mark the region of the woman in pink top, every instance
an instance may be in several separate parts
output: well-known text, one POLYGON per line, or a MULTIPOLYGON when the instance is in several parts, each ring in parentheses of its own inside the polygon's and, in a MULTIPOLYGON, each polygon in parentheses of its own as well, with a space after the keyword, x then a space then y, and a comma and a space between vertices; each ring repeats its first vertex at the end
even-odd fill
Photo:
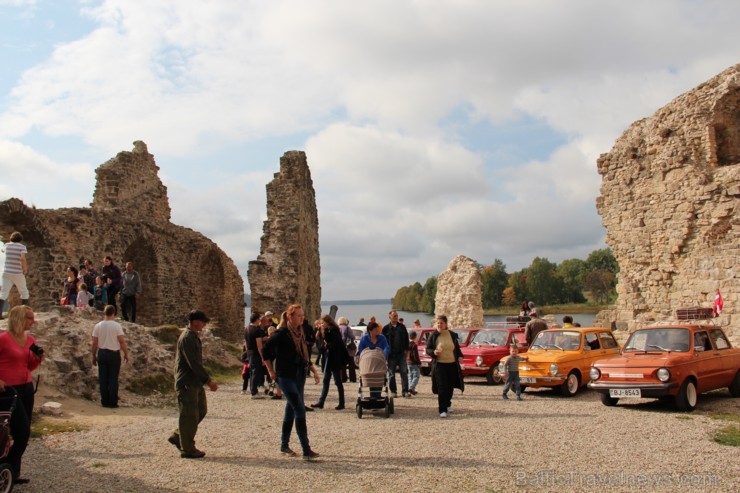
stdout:
POLYGON ((26 305, 19 305, 10 310, 8 320, 8 330, 0 335, 0 391, 5 391, 5 387, 13 387, 18 395, 18 401, 10 421, 10 430, 14 440, 7 459, 13 469, 16 484, 29 483, 28 479, 20 477, 21 459, 29 440, 31 428, 31 418, 34 402, 34 391, 31 374, 40 364, 44 357, 43 350, 35 344, 35 339, 28 333, 35 321, 34 311, 26 305))

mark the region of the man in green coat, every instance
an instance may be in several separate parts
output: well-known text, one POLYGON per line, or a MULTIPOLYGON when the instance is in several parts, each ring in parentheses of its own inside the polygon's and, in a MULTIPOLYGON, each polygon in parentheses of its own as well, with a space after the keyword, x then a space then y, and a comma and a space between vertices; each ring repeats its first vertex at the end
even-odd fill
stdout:
POLYGON ((189 324, 178 339, 175 362, 175 387, 177 395, 179 414, 179 426, 167 440, 181 451, 181 458, 202 458, 206 453, 195 448, 195 436, 199 424, 207 414, 207 405, 205 392, 203 386, 207 384, 211 391, 215 392, 218 388, 217 384, 212 380, 202 365, 202 347, 199 334, 210 320, 202 310, 192 310, 188 316, 189 324))

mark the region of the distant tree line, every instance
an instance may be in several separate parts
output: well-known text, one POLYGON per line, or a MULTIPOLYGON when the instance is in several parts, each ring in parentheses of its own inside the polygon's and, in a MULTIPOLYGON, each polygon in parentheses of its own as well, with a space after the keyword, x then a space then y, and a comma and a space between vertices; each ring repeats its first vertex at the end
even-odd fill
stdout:
MULTIPOLYGON (((585 261, 581 259, 567 259, 558 264, 551 262, 545 258, 536 257, 529 266, 511 274, 506 272, 506 267, 502 261, 496 258, 490 266, 479 264, 482 280, 482 301, 484 309, 506 306, 517 306, 524 300, 532 300, 538 305, 545 305, 575 303, 583 303, 587 301, 586 294, 596 303, 605 304, 615 295, 616 277, 619 267, 615 257, 609 248, 592 251, 585 261)), ((437 277, 431 277, 423 284, 417 282, 412 285, 399 288, 392 300, 393 308, 404 311, 434 313, 437 284, 437 277)))

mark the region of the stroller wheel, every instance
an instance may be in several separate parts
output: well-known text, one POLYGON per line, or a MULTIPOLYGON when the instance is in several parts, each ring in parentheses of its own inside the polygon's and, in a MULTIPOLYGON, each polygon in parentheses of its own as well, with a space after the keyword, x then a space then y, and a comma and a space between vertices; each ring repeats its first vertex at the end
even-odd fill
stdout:
POLYGON ((13 480, 12 470, 10 464, 4 463, 0 465, 0 493, 8 493, 12 490, 14 481, 13 480))
POLYGON ((360 403, 356 404, 356 413, 358 418, 361 419, 363 414, 363 410, 361 405, 359 404, 360 403))
POLYGON ((389 398, 389 402, 387 408, 388 406, 389 412, 390 414, 394 414, 395 410, 394 405, 394 400, 391 396, 391 398, 389 398))
POLYGON ((391 403, 387 402, 385 407, 384 414, 384 418, 389 418, 391 413, 390 408, 390 404, 391 403))

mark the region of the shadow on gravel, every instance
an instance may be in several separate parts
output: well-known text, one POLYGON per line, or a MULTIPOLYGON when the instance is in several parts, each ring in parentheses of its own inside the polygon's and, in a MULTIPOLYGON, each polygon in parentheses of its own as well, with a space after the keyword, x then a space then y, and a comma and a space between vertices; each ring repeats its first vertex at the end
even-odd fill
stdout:
POLYGON ((180 490, 152 486, 132 477, 113 474, 107 470, 106 463, 116 459, 136 457, 150 457, 152 454, 106 454, 103 458, 98 454, 52 449, 46 449, 28 454, 28 458, 24 458, 24 469, 31 481, 28 485, 20 486, 14 491, 33 492, 57 492, 98 493, 102 491, 109 493, 126 492, 149 493, 172 493, 180 490), (76 466, 75 462, 81 457, 90 459, 87 466, 76 466))
POLYGON ((509 470, 523 466, 518 464, 503 462, 492 463, 488 461, 480 461, 472 460, 468 457, 460 458, 434 456, 409 458, 410 457, 375 457, 370 461, 364 457, 351 457, 322 454, 318 459, 310 461, 303 461, 301 457, 283 457, 267 458, 263 456, 253 457, 222 457, 210 456, 209 462, 233 465, 248 468, 290 469, 294 471, 313 470, 319 468, 323 471, 339 474, 347 474, 355 476, 359 473, 366 472, 371 475, 376 475, 380 473, 401 473, 411 468, 422 468, 427 471, 432 463, 435 469, 444 468, 479 468, 509 470))

